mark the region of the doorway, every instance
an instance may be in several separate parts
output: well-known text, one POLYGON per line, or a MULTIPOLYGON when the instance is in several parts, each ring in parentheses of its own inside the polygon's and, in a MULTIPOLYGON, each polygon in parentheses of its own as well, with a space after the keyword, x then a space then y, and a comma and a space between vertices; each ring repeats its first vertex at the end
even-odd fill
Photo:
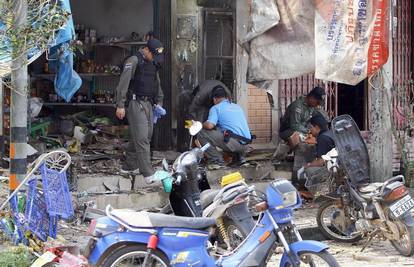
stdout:
POLYGON ((360 130, 368 130, 367 127, 367 79, 354 86, 345 84, 338 83, 338 115, 347 114, 353 118, 357 124, 360 130))

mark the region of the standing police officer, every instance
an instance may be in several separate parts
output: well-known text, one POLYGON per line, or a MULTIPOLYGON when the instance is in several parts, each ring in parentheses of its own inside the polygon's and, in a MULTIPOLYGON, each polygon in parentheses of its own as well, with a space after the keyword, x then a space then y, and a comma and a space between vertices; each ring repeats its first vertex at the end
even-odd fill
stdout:
POLYGON ((117 94, 117 103, 116 116, 120 119, 124 119, 126 113, 129 124, 130 134, 130 141, 126 153, 126 162, 122 167, 121 172, 128 173, 141 173, 147 183, 153 183, 153 178, 154 170, 151 163, 150 152, 150 142, 153 131, 153 108, 157 105, 162 106, 163 94, 160 83, 158 72, 163 62, 163 47, 161 42, 154 38, 148 40, 146 46, 140 50, 136 56, 132 56, 127 59, 116 90, 117 94), (127 114, 125 111, 125 106, 127 106, 127 114))

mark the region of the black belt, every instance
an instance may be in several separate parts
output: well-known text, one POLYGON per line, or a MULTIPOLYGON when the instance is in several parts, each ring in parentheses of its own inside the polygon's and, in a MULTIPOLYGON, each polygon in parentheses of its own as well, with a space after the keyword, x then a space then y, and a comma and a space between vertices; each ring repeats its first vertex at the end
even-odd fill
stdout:
POLYGON ((135 94, 132 94, 132 100, 135 100, 148 101, 152 102, 153 100, 153 98, 149 96, 139 96, 135 94))
POLYGON ((238 135, 229 130, 225 130, 223 133, 224 137, 224 142, 228 142, 230 138, 233 138, 237 140, 242 144, 250 144, 255 137, 253 135, 251 140, 243 136, 238 135))

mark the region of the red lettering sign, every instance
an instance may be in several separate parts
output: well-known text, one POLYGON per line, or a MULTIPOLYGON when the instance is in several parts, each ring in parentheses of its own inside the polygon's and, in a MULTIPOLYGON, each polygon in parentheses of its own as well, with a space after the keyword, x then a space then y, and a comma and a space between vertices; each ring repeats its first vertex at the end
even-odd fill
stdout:
POLYGON ((368 52, 368 75, 372 75, 374 73, 387 62, 389 54, 389 31, 388 33, 389 18, 387 10, 389 0, 373 0, 373 10, 376 10, 374 27, 368 52))

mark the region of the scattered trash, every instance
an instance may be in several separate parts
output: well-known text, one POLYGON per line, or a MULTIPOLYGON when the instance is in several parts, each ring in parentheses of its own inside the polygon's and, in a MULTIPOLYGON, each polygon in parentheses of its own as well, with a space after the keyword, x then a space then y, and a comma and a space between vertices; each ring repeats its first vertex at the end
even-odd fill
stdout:
POLYGON ((85 143, 85 139, 86 135, 83 132, 83 128, 79 126, 75 126, 74 131, 74 138, 78 140, 83 144, 85 143))
POLYGON ((75 139, 68 141, 67 146, 69 152, 75 154, 80 152, 81 150, 81 142, 79 140, 75 139))
POLYGON ((61 267, 87 267, 88 265, 87 259, 84 256, 80 255, 80 251, 78 247, 60 247, 50 248, 41 256, 38 259, 31 267, 41 267, 47 264, 52 262, 59 263, 58 266, 61 267))
POLYGON ((31 266, 32 267, 42 267, 49 263, 53 262, 57 257, 56 255, 49 251, 47 251, 37 259, 31 266))

